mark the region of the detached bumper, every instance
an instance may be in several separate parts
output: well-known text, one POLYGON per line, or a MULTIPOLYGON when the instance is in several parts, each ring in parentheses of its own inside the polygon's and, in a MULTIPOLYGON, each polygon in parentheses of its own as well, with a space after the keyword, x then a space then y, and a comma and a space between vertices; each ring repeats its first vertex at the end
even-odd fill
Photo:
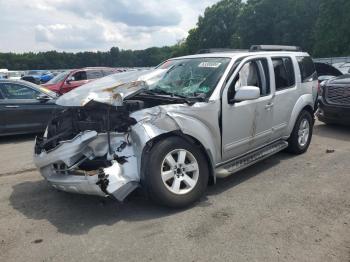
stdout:
MULTIPOLYGON (((107 156, 108 150, 107 134, 99 134, 94 131, 88 131, 80 134, 70 141, 61 142, 57 147, 47 152, 42 150, 39 154, 40 149, 36 148, 36 154, 34 156, 34 162, 42 175, 54 188, 67 192, 101 196, 113 196, 121 201, 139 185, 139 176, 137 166, 137 161, 133 151, 133 147, 129 144, 117 153, 121 156, 128 156, 127 161, 121 164, 114 160, 110 160, 111 166, 91 171, 80 170, 79 166, 86 161, 93 160, 94 158, 107 156)), ((111 134, 111 148, 118 148, 124 141, 124 136, 121 134, 111 134)), ((36 140, 36 147, 40 144, 36 140)))

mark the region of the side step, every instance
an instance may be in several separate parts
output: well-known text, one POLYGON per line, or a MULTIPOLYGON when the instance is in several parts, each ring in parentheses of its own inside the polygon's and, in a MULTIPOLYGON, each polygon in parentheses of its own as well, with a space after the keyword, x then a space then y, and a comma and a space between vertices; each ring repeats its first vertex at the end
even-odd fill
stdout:
POLYGON ((286 141, 278 141, 251 153, 245 155, 237 159, 232 160, 231 162, 227 163, 220 167, 216 168, 216 176, 220 178, 226 177, 245 168, 266 158, 277 153, 278 152, 288 147, 288 142, 286 141))

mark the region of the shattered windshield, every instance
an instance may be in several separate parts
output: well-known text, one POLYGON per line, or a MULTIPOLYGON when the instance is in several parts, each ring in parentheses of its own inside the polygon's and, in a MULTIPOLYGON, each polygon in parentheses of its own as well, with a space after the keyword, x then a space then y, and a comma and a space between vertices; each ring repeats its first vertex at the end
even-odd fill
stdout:
POLYGON ((216 58, 212 57, 206 58, 195 58, 172 60, 167 61, 165 64, 171 64, 168 70, 159 81, 154 83, 149 86, 150 90, 158 91, 171 94, 189 97, 203 96, 208 97, 214 89, 221 78, 230 61, 230 58, 216 58))

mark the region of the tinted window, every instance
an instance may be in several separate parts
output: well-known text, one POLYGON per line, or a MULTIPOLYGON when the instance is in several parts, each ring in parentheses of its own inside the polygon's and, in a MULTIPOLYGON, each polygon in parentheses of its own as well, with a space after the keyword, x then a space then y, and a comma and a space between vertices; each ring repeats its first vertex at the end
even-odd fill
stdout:
POLYGON ((274 68, 275 78, 276 87, 276 91, 287 88, 292 87, 295 85, 295 77, 293 65, 291 58, 286 57, 284 58, 273 58, 272 60, 274 68))
POLYGON ((311 58, 307 56, 303 57, 297 57, 297 59, 299 66, 301 74, 302 82, 307 82, 312 81, 317 79, 317 75, 316 71, 315 66, 311 58))
POLYGON ((270 94, 270 90, 268 65, 266 59, 261 59, 259 60, 250 61, 243 65, 238 74, 233 82, 234 86, 230 88, 228 96, 229 98, 233 98, 235 93, 240 87, 245 86, 254 86, 259 87, 261 96, 265 96, 270 94))
POLYGON ((80 71, 75 73, 74 72, 73 78, 74 76, 74 81, 78 81, 87 80, 87 73, 84 71, 80 71))
POLYGON ((40 92, 31 88, 21 85, 9 83, 3 83, 0 87, 1 88, 1 92, 3 95, 5 99, 36 99, 36 98, 40 93, 40 92))
POLYGON ((103 75, 101 71, 99 70, 91 70, 87 71, 87 79, 95 79, 103 77, 103 75))

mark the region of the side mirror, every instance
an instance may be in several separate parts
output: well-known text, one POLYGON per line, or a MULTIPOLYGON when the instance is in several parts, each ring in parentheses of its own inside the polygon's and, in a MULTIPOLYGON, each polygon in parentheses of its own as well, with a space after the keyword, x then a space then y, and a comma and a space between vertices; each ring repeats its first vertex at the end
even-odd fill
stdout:
POLYGON ((246 101, 247 100, 254 100, 259 98, 260 96, 260 90, 258 87, 252 86, 244 86, 240 88, 236 91, 236 93, 233 99, 230 102, 230 103, 246 101))
POLYGON ((44 103, 52 99, 51 97, 45 94, 42 93, 40 94, 36 97, 37 100, 43 103, 44 103))

